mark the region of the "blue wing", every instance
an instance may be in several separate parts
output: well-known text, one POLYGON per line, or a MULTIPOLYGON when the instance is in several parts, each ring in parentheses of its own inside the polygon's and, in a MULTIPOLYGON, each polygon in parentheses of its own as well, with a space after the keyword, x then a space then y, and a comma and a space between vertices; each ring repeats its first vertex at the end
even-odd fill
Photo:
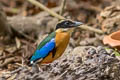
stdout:
POLYGON ((36 50, 34 55, 31 57, 30 62, 32 62, 32 63, 37 60, 45 57, 50 53, 48 52, 52 51, 55 47, 55 39, 53 37, 49 42, 45 44, 42 48, 38 50, 39 49, 36 50))

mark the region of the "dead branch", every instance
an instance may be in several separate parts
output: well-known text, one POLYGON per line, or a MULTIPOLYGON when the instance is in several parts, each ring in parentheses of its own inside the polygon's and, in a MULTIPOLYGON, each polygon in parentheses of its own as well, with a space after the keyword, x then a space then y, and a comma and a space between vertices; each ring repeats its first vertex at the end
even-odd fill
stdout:
POLYGON ((28 1, 37 6, 46 11, 53 16, 59 19, 65 19, 65 18, 59 15, 53 11, 46 7, 42 4, 35 0, 28 0, 28 1))
POLYGON ((62 0, 61 6, 60 15, 63 15, 66 3, 66 0, 62 0))
MULTIPOLYGON (((45 11, 46 11, 51 15, 59 19, 66 19, 64 17, 58 14, 46 7, 42 4, 35 0, 27 0, 30 2, 35 5, 39 7, 45 11)), ((99 34, 103 34, 104 32, 102 30, 98 30, 93 28, 86 25, 84 26, 82 26, 78 27, 86 30, 89 30, 95 32, 99 34), (85 27, 86 27, 86 28, 85 29, 85 27)))
POLYGON ((7 58, 2 65, 1 63, 0 66, 1 67, 3 67, 12 62, 14 62, 15 58, 16 57, 10 57, 12 58, 7 58))

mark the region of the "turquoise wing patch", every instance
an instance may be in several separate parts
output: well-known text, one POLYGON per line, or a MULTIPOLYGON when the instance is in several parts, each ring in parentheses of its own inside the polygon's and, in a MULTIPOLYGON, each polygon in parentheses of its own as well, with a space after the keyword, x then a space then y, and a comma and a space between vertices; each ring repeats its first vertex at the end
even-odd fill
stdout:
POLYGON ((55 32, 53 32, 45 38, 38 46, 36 50, 30 59, 31 64, 32 63, 42 58, 46 57, 49 53, 50 51, 54 50, 55 46, 55 32))
POLYGON ((38 46, 37 49, 40 49, 41 48, 48 42, 53 38, 55 38, 55 32, 53 32, 47 36, 38 46))
POLYGON ((45 58, 49 53, 51 51, 55 48, 55 39, 54 38, 52 39, 41 48, 42 49, 38 49, 34 52, 36 53, 31 57, 30 61, 33 61, 34 62, 38 60, 38 59, 45 58))

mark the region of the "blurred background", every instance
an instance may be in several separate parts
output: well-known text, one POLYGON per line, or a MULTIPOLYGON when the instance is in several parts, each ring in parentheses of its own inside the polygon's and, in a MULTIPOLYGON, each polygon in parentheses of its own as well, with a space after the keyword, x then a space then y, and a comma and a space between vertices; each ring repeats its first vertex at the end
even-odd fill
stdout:
MULTIPOLYGON (((92 80, 100 80, 103 78, 107 80, 112 80, 116 77, 111 77, 112 73, 112 72, 108 71, 106 72, 102 75, 101 69, 103 68, 98 66, 100 65, 104 66, 105 71, 107 67, 102 64, 103 63, 98 62, 98 64, 94 61, 97 61, 92 58, 96 56, 96 55, 89 57, 92 52, 93 53, 97 53, 102 54, 95 58, 104 62, 103 55, 106 61, 107 61, 106 64, 111 64, 110 66, 112 70, 113 70, 113 66, 111 67, 112 64, 118 65, 116 61, 116 63, 111 63, 115 61, 109 61, 108 61, 110 57, 110 60, 114 60, 111 56, 113 57, 112 52, 108 52, 103 48, 105 46, 102 41, 105 34, 109 34, 120 29, 120 0, 66 0, 66 2, 64 12, 62 16, 63 16, 68 19, 71 19, 76 21, 80 21, 92 28, 98 29, 102 31, 104 31, 104 33, 100 34, 97 32, 79 28, 75 29, 70 40, 69 46, 68 47, 65 53, 65 55, 68 53, 72 53, 70 54, 76 53, 76 55, 71 55, 68 57, 63 56, 60 60, 58 60, 55 62, 46 66, 47 67, 43 67, 43 73, 39 71, 37 75, 35 71, 31 71, 25 68, 23 70, 23 66, 27 66, 28 60, 29 62, 29 57, 32 55, 35 50, 37 45, 50 33, 54 30, 56 25, 59 20, 56 17, 52 16, 47 12, 41 9, 41 8, 34 4, 29 2, 29 0, 0 0, 0 78, 3 77, 6 79, 12 80, 16 79, 17 80, 28 80, 37 79, 35 76, 39 77, 38 79, 53 80, 51 79, 57 80, 56 76, 61 76, 61 74, 68 68, 65 66, 73 66, 74 70, 70 69, 69 68, 68 74, 64 75, 60 80, 66 79, 67 80, 74 80, 77 78, 80 80, 89 80, 93 78, 94 74, 95 79, 92 80), (90 76, 85 71, 86 67, 91 70, 90 72, 90 76), (101 53, 109 53, 108 57, 104 54, 101 53), (17 72, 12 72, 17 69, 19 71, 17 72), (86 57, 87 55, 87 60, 83 61, 86 57), (9 71, 14 73, 6 73, 4 72, 9 72, 9 71), (80 76, 80 73, 76 71, 82 71, 80 76), (88 75, 87 79, 84 74, 88 75), (74 61, 74 56, 76 61, 75 63, 74 61), (82 74, 83 79, 80 78, 82 74), (99 76, 100 74, 100 77, 96 77, 95 75, 99 76), (85 64, 81 65, 84 61, 85 64), (72 70, 73 74, 71 74, 71 70, 72 70), (111 74, 111 75, 107 74, 107 72, 111 74), (80 64, 82 67, 79 68, 80 64), (90 78, 91 74, 93 74, 93 75, 90 78), (89 50, 88 51, 89 48, 93 48, 89 50), (89 66, 84 65, 86 64, 89 65, 89 66), (98 47, 98 46, 102 46, 102 47, 98 47), (92 68, 94 65, 94 69, 92 68), (95 72, 91 72, 95 70, 95 72), (48 75, 46 78, 46 74, 48 75), (62 64, 63 66, 60 65, 62 64)), ((45 6, 51 10, 59 14, 61 10, 61 8, 62 0, 35 0, 37 1, 45 6)), ((119 70, 118 66, 115 72, 114 70, 113 72, 119 76, 120 76, 119 70)), ((117 76, 115 80, 120 80, 117 76)))

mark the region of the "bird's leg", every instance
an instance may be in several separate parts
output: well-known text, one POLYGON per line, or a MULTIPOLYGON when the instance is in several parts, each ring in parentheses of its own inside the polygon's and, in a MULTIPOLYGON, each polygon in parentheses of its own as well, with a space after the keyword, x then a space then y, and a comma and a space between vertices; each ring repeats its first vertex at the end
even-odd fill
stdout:
POLYGON ((39 66, 39 65, 35 63, 33 63, 32 67, 32 71, 35 72, 40 72, 38 71, 43 72, 43 71, 39 66))
MULTIPOLYGON (((39 71, 43 72, 43 71, 38 64, 36 64, 36 65, 39 70, 39 71)), ((36 62, 36 63, 41 63, 41 62, 43 59, 42 58, 37 61, 36 62)))
POLYGON ((37 69, 38 67, 39 71, 43 72, 43 71, 37 63, 37 69))

